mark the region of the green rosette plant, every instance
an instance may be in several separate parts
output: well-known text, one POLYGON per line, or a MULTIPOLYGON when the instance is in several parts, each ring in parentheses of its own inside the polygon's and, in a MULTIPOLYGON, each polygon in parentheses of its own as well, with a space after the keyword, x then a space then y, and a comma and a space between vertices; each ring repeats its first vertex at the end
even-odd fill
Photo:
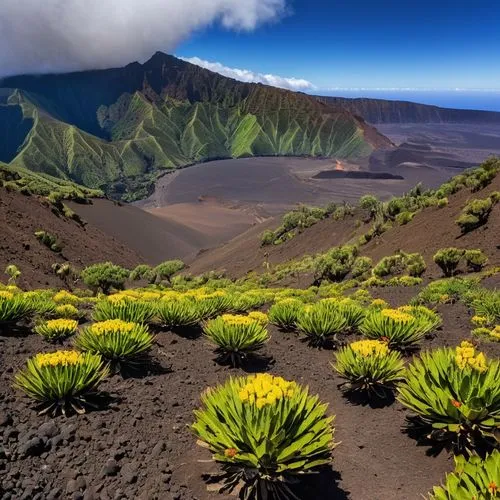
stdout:
POLYGON ((34 307, 31 300, 20 294, 16 294, 6 291, 1 291, 0 298, 0 329, 8 325, 14 324, 22 320, 28 319, 34 311, 34 307))
POLYGON ((348 330, 348 322, 346 318, 343 314, 337 302, 333 301, 322 301, 312 305, 305 306, 300 313, 297 322, 298 329, 305 335, 308 340, 310 345, 318 347, 324 346, 327 342, 331 341, 335 342, 338 333, 348 330))
POLYGON ((419 332, 423 334, 427 335, 438 328, 442 324, 442 320, 440 316, 434 311, 424 306, 418 305, 409 305, 405 306, 401 306, 398 310, 411 315, 416 318, 418 325, 419 332))
POLYGON ((389 350, 387 343, 376 340, 361 340, 350 344, 340 349, 335 356, 335 361, 332 365, 335 371, 347 381, 339 386, 346 392, 359 393, 370 398, 374 396, 383 399, 390 395, 397 383, 403 380, 404 368, 404 362, 399 352, 389 350))
POLYGON ((429 500, 492 500, 500 498, 500 451, 495 450, 483 460, 478 456, 471 456, 468 459, 462 455, 455 457, 455 471, 447 475, 443 485, 434 487, 432 492, 429 496, 429 500))
POLYGON ((327 406, 319 401, 319 396, 310 396, 308 388, 269 374, 258 374, 246 377, 232 378, 222 385, 207 390, 202 396, 202 408, 195 411, 195 422, 192 427, 200 445, 210 449, 214 460, 222 465, 222 473, 215 475, 211 478, 219 491, 232 493, 246 499, 295 498, 291 488, 301 475, 314 472, 331 462, 331 451, 335 445, 333 439, 333 418, 326 415, 327 406))
POLYGON ((187 298, 164 298, 157 303, 156 310, 156 316, 160 326, 169 329, 194 326, 200 321, 200 313, 195 302, 187 298))
POLYGON ((494 446, 499 439, 500 415, 500 360, 488 361, 483 353, 478 353, 471 343, 464 341, 455 349, 443 348, 423 353, 410 364, 406 373, 406 382, 399 387, 399 401, 415 413, 411 420, 414 425, 430 428, 429 439, 450 443, 456 451, 471 451, 484 445, 494 446))
POLYGON ((124 364, 129 364, 141 361, 154 342, 155 337, 149 333, 148 327, 146 325, 114 319, 95 323, 88 327, 83 329, 75 339, 75 344, 78 349, 101 355, 104 359, 108 360, 115 366, 120 367, 124 364))
POLYGON ((145 324, 151 322, 155 314, 155 306, 151 302, 135 300, 130 298, 121 297, 116 299, 107 299, 96 302, 92 316, 93 320, 98 322, 115 319, 119 319, 123 321, 145 324))
POLYGON ((292 298, 286 298, 279 301, 272 305, 268 312, 269 321, 273 324, 284 330, 289 330, 294 329, 301 310, 304 308, 304 303, 298 299, 292 298))
POLYGON ((72 409, 78 413, 84 413, 87 406, 91 405, 89 399, 96 391, 99 384, 109 373, 108 367, 104 365, 100 356, 90 353, 82 353, 75 351, 58 351, 50 353, 41 353, 36 355, 28 360, 25 368, 15 375, 15 386, 40 403, 41 414, 48 413, 55 415, 61 412, 65 415, 72 409))
POLYGON ((200 294, 194 296, 195 303, 199 314, 200 320, 206 320, 211 319, 225 313, 231 309, 232 305, 232 296, 224 291, 214 291, 216 292, 200 294))
POLYGON ((266 326, 257 320, 250 317, 249 316, 226 314, 209 321, 205 324, 203 329, 205 335, 211 342, 217 346, 216 352, 219 356, 219 361, 223 363, 228 362, 234 367, 239 366, 246 357, 262 348, 269 339, 269 335, 266 326))
POLYGON ((360 328, 361 333, 367 338, 375 340, 382 340, 388 343, 390 348, 403 350, 413 348, 419 343, 426 333, 423 323, 414 316, 406 312, 396 309, 385 308, 380 310, 372 309, 366 316, 360 328))
POLYGON ((60 341, 76 333, 78 329, 78 322, 75 320, 62 318, 47 321, 35 326, 34 331, 50 342, 60 341))

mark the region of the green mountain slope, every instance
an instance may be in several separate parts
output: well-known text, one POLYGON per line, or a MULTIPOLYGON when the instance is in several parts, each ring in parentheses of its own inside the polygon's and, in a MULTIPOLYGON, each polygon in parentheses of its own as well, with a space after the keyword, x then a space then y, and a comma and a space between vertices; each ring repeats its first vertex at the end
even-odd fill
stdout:
POLYGON ((0 83, 0 126, 17 123, 17 128, 0 154, 0 160, 15 166, 69 180, 127 199, 139 198, 147 194, 158 174, 166 170, 212 159, 260 155, 284 155, 350 158, 368 155, 374 148, 389 146, 389 141, 361 119, 353 116, 350 112, 321 103, 309 96, 262 85, 238 82, 164 54, 158 53, 144 65, 133 63, 124 68, 57 75, 11 77, 0 83))

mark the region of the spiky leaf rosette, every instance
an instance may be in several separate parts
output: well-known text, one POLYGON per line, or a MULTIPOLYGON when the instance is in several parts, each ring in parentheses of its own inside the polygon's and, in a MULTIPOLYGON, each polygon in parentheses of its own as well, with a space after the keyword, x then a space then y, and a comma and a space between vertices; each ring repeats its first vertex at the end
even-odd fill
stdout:
POLYGON ((491 324, 500 323, 500 291, 494 290, 496 291, 487 291, 481 295, 481 297, 473 301, 473 307, 477 315, 481 316, 486 317, 491 324))
POLYGON ((195 302, 187 298, 164 298, 158 302, 156 309, 157 318, 161 326, 169 329, 179 327, 187 327, 196 325, 200 320, 200 313, 195 302))
POLYGON ((108 320, 103 322, 98 322, 84 329, 75 339, 75 344, 80 350, 98 354, 114 363, 122 363, 133 362, 145 354, 151 347, 154 341, 154 336, 150 334, 146 325, 118 320, 108 320))
POLYGON ((397 310, 410 314, 416 318, 418 323, 418 327, 421 333, 426 335, 435 330, 441 325, 442 321, 441 317, 434 311, 424 306, 418 305, 408 305, 397 308, 397 310))
POLYGON ((366 314, 365 309, 360 306, 357 302, 349 298, 343 298, 339 300, 334 298, 323 299, 320 303, 330 303, 336 307, 339 311, 345 318, 347 323, 347 328, 352 331, 357 330, 363 321, 366 314))
POLYGON ((14 323, 27 318, 34 312, 34 307, 31 300, 20 294, 15 295, 8 292, 0 297, 0 327, 4 324, 14 323))
POLYGON ((488 361, 483 353, 477 353, 474 346, 465 340, 457 349, 443 348, 423 353, 410 364, 406 372, 406 381, 399 388, 399 401, 414 412, 416 416, 410 420, 415 424, 430 427, 430 438, 451 443, 457 451, 472 450, 479 446, 492 444, 499 439, 500 413, 500 360, 488 361))
POLYGON ((243 313, 253 309, 256 309, 264 305, 266 301, 266 296, 262 293, 255 291, 249 291, 239 294, 234 294, 232 302, 231 310, 235 312, 243 313))
POLYGON ((83 318, 85 314, 77 309, 74 305, 68 304, 63 304, 55 307, 54 310, 54 315, 59 318, 70 319, 78 319, 83 318))
POLYGON ((198 294, 193 297, 201 320, 206 320, 211 319, 230 310, 232 306, 232 299, 230 295, 223 291, 214 291, 216 292, 198 294))
POLYGON ((248 316, 226 314, 209 321, 204 326, 204 332, 206 336, 211 342, 217 346, 216 352, 219 354, 219 358, 221 362, 229 361, 233 367, 239 366, 244 358, 250 354, 262 348, 269 339, 269 335, 266 326, 259 322, 259 321, 248 316))
POLYGON ((368 397, 375 396, 383 398, 392 391, 396 383, 403 379, 404 369, 404 361, 398 352, 389 350, 387 343, 375 340, 361 340, 350 344, 340 349, 335 356, 334 369, 347 381, 341 385, 342 389, 348 391, 358 391, 365 393, 368 397))
POLYGON ((119 319, 123 321, 145 324, 151 321, 155 314, 155 306, 150 302, 122 298, 118 300, 111 300, 107 299, 96 303, 92 317, 96 321, 104 321, 114 319, 119 319))
POLYGON ((269 374, 259 374, 246 377, 232 378, 222 385, 208 390, 202 395, 202 408, 195 411, 196 420, 192 428, 199 439, 199 443, 212 451, 214 460, 223 464, 224 472, 221 476, 220 491, 240 492, 240 498, 250 499, 277 498, 289 498, 292 494, 289 486, 298 475, 312 472, 331 461, 331 451, 334 446, 332 422, 334 418, 326 415, 327 405, 320 402, 318 396, 309 395, 308 388, 269 374))
POLYGON ((328 301, 306 306, 301 310, 297 322, 297 326, 302 333, 304 333, 310 344, 314 346, 321 347, 330 340, 335 341, 337 334, 347 329, 348 323, 337 304, 333 302, 328 301))
POLYGON ((294 329, 300 312, 304 307, 304 303, 298 299, 290 298, 285 298, 271 306, 268 313, 269 321, 280 328, 286 330, 294 329))
POLYGON ((64 339, 76 333, 78 327, 78 323, 76 320, 68 319, 64 319, 59 319, 51 320, 41 323, 34 328, 34 331, 49 341, 55 341, 64 339))
POLYGON ((25 368, 15 375, 15 386, 23 391, 30 397, 41 403, 42 413, 56 414, 61 411, 64 415, 70 409, 83 414, 88 403, 88 397, 95 392, 99 384, 109 373, 108 367, 104 365, 100 356, 90 353, 82 353, 75 351, 58 351, 50 353, 40 353, 29 359, 25 368))
POLYGON ((494 450, 491 455, 487 456, 484 460, 477 456, 471 456, 468 460, 462 455, 455 457, 455 471, 447 475, 444 485, 434 487, 433 491, 429 496, 429 500, 492 500, 500 498, 500 451, 494 450))
POLYGON ((388 343, 390 348, 397 349, 406 349, 414 347, 425 336, 426 332, 424 325, 428 323, 424 320, 421 321, 413 315, 397 309, 391 309, 388 308, 380 310, 371 310, 366 316, 360 328, 361 333, 367 338, 377 340, 383 340, 388 343))

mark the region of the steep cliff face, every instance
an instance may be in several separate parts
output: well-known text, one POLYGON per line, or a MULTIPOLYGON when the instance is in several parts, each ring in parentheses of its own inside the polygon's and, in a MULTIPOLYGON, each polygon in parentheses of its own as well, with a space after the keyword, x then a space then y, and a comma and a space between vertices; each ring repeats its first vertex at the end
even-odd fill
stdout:
POLYGON ((2 156, 13 165, 47 173, 57 177, 68 178, 86 186, 101 188, 112 194, 135 198, 145 196, 159 171, 210 159, 262 155, 320 156, 346 158, 366 156, 376 148, 389 146, 391 142, 363 120, 344 109, 333 107, 310 96, 262 85, 238 82, 162 53, 157 53, 145 64, 132 63, 123 68, 56 75, 10 77, 0 83, 4 110, 14 107, 22 112, 21 118, 30 126, 23 139, 9 141, 8 153, 2 156))
POLYGON ((362 98, 353 99, 338 97, 318 96, 317 98, 320 102, 347 110, 352 113, 362 117, 368 122, 373 124, 392 123, 488 123, 500 123, 500 112, 452 109, 403 101, 394 101, 378 99, 362 98))

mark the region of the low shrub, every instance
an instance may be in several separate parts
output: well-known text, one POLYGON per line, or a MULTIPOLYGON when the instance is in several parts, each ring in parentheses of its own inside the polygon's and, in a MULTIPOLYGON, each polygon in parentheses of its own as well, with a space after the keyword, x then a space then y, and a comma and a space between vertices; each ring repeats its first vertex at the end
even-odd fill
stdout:
POLYGON ((415 212, 404 211, 396 215, 395 220, 398 225, 405 225, 411 221, 416 214, 415 212))
POLYGON ((465 252, 463 249, 453 248, 455 247, 448 247, 450 248, 440 249, 433 257, 434 262, 441 268, 445 277, 451 277, 455 272, 465 252))
POLYGON ((273 305, 272 305, 268 312, 269 321, 280 328, 286 330, 294 329, 301 310, 304 308, 304 303, 298 299, 290 298, 281 300, 273 305))
POLYGON ((322 347, 328 342, 335 342, 337 334, 347 329, 348 325, 346 318, 342 313, 337 303, 330 301, 321 301, 316 304, 307 306, 300 310, 296 324, 300 332, 304 334, 308 340, 310 345, 318 347, 322 347))
POLYGON ((403 252, 399 252, 396 254, 391 256, 387 256, 381 259, 374 268, 373 271, 374 276, 380 278, 388 276, 392 276, 401 274, 405 272, 412 276, 417 277, 423 274, 426 268, 426 264, 420 253, 412 253, 408 254, 403 252))
POLYGON ((163 280, 169 283, 174 274, 184 269, 185 265, 183 261, 179 260, 169 260, 171 261, 166 261, 153 268, 150 274, 150 283, 161 283, 163 280))
POLYGON ((59 253, 62 249, 62 245, 58 242, 57 237, 43 230, 39 230, 34 233, 35 237, 43 244, 48 247, 52 251, 59 253))
POLYGON ((372 259, 368 257, 362 256, 356 258, 353 264, 351 271, 353 278, 358 278, 367 275, 371 269, 373 265, 372 259))
POLYGON ((8 283, 11 284, 15 284, 17 280, 21 275, 21 272, 17 266, 13 264, 8 264, 5 269, 5 273, 9 278, 8 283))
POLYGON ((467 278, 449 278, 447 279, 442 279, 430 282, 412 301, 412 303, 445 303, 463 299, 469 295, 475 295, 479 288, 479 282, 477 279, 467 278))
POLYGON ((241 498, 293 498, 292 485, 304 474, 313 472, 331 461, 331 451, 334 446, 332 418, 326 415, 327 406, 319 401, 318 396, 309 395, 308 388, 269 374, 259 374, 245 377, 232 378, 223 385, 205 391, 202 396, 202 408, 195 411, 195 422, 192 427, 201 445, 209 449, 215 461, 222 464, 222 473, 213 478, 219 482, 219 491, 225 493, 240 492, 241 498))
POLYGON ((446 207, 449 203, 449 202, 447 197, 443 197, 438 200, 437 205, 438 208, 442 208, 446 207))
POLYGON ((15 375, 15 386, 26 393, 30 397, 41 403, 41 413, 49 413, 54 415, 60 412, 66 415, 69 409, 84 414, 90 396, 96 391, 99 384, 109 373, 108 368, 104 365, 100 356, 89 353, 81 353, 74 351, 57 351, 50 353, 40 353, 29 359, 25 368, 15 375))
POLYGON ((81 299, 77 296, 65 290, 62 290, 53 295, 52 299, 55 303, 60 304, 68 304, 75 305, 79 303, 81 299))
POLYGON ((53 342, 62 340, 76 333, 78 328, 78 321, 71 319, 54 319, 41 323, 34 328, 35 332, 43 337, 47 340, 53 342))
POLYGON ((104 263, 94 264, 83 269, 81 273, 81 277, 85 285, 91 289, 96 293, 100 290, 105 294, 109 294, 112 288, 119 290, 123 289, 125 282, 129 277, 129 271, 121 267, 110 262, 106 262, 104 263))
POLYGON ((462 455, 455 457, 455 471, 446 475, 445 481, 443 485, 434 487, 433 491, 429 496, 429 500, 467 500, 471 499, 484 500, 493 500, 499 497, 500 493, 500 450, 495 450, 483 460, 478 456, 472 456, 468 458, 462 455))
POLYGON ((137 266, 130 272, 130 276, 129 276, 131 280, 136 281, 143 279, 149 281, 152 279, 153 273, 153 268, 150 266, 146 264, 141 264, 137 266))
POLYGON ((344 246, 342 247, 337 247, 318 257, 315 264, 315 275, 317 280, 320 281, 325 279, 332 281, 342 281, 349 273, 352 269, 357 255, 357 248, 352 246, 344 246))
POLYGON ((471 249, 465 251, 464 255, 467 265, 468 271, 473 272, 478 272, 482 270, 488 261, 488 257, 479 249, 471 249))
POLYGON ((123 321, 144 324, 149 323, 153 318, 156 312, 155 305, 149 302, 143 301, 122 299, 117 301, 101 300, 95 304, 94 310, 92 316, 93 320, 99 322, 109 320, 118 319, 123 321))
POLYGON ((155 339, 153 335, 150 334, 146 325, 124 321, 117 319, 94 323, 90 326, 83 329, 75 339, 75 344, 78 349, 100 355, 105 359, 109 360, 115 368, 121 368, 121 366, 142 361, 144 356, 150 349, 155 339))
POLYGON ((500 375, 500 360, 487 360, 483 353, 477 352, 472 344, 464 341, 457 349, 443 348, 423 353, 411 363, 406 372, 406 381, 399 389, 399 401, 416 414, 410 421, 416 426, 427 426, 431 429, 428 439, 452 444, 456 452, 471 451, 484 445, 493 445, 496 441, 494 435, 500 425, 500 386, 498 382, 500 375))
POLYGON ((336 353, 333 367, 346 382, 341 384, 341 388, 348 392, 359 392, 369 397, 375 396, 383 399, 387 397, 393 390, 396 383, 402 380, 404 372, 404 361, 398 352, 389 350, 387 343, 376 340, 361 340, 350 344, 342 348, 336 353))
POLYGON ((469 232, 485 224, 487 221, 494 205, 498 202, 496 196, 495 196, 484 199, 475 199, 466 204, 460 216, 456 221, 461 230, 462 234, 469 232))
POLYGON ((489 324, 500 324, 500 291, 496 290, 486 290, 486 289, 481 292, 479 297, 474 299, 471 303, 476 315, 484 317, 488 320, 489 324))
POLYGON ((223 363, 228 362, 234 367, 240 366, 247 356, 254 353, 263 347, 265 343, 269 340, 269 336, 266 326, 259 321, 248 316, 225 314, 209 321, 205 324, 203 329, 206 337, 217 346, 216 352, 218 356, 219 361, 223 363))

